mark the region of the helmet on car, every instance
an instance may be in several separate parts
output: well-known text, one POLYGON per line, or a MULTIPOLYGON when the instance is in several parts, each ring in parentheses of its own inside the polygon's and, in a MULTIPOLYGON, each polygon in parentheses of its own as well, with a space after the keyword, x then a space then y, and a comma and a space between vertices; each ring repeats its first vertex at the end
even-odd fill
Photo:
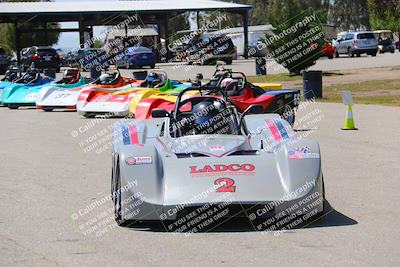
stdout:
POLYGON ((192 114, 194 115, 195 119, 195 125, 200 126, 208 122, 211 122, 211 120, 225 110, 225 104, 220 101, 217 100, 219 99, 212 100, 214 99, 209 99, 202 101, 194 105, 192 109, 192 114))
POLYGON ((230 78, 226 78, 221 81, 221 86, 222 88, 226 88, 227 86, 233 82, 234 82, 234 79, 230 78))

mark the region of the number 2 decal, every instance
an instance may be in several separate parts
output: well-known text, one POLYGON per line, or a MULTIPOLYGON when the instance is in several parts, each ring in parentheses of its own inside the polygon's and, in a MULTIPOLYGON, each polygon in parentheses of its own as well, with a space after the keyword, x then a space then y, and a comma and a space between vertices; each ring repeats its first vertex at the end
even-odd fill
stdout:
POLYGON ((235 182, 233 179, 227 178, 220 178, 214 181, 214 185, 219 186, 216 190, 216 192, 235 192, 236 190, 235 182))

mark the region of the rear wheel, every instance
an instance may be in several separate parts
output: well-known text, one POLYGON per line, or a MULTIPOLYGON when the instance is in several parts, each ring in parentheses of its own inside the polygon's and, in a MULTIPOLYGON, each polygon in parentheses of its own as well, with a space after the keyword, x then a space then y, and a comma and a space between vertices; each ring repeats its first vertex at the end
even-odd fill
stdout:
POLYGON ((376 57, 377 56, 377 52, 375 52, 371 54, 373 56, 371 57, 376 57))
POLYGON ((46 112, 50 112, 53 111, 53 108, 44 108, 42 109, 46 112))

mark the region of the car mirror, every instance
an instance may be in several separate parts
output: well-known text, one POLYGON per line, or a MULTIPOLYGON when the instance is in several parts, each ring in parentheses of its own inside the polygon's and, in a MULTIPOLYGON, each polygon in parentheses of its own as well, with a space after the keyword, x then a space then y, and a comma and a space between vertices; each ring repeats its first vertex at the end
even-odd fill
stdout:
POLYGON ((164 109, 153 109, 151 113, 152 117, 155 118, 161 118, 170 117, 170 113, 164 109))

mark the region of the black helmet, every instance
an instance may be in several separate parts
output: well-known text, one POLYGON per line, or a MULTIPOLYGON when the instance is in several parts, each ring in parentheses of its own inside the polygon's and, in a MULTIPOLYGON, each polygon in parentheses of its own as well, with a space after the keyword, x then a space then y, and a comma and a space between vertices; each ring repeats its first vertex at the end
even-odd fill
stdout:
POLYGON ((201 125, 205 123, 210 122, 210 120, 225 110, 225 104, 220 101, 217 99, 207 99, 194 105, 192 109, 192 114, 193 114, 195 118, 195 122, 197 125, 201 125))

